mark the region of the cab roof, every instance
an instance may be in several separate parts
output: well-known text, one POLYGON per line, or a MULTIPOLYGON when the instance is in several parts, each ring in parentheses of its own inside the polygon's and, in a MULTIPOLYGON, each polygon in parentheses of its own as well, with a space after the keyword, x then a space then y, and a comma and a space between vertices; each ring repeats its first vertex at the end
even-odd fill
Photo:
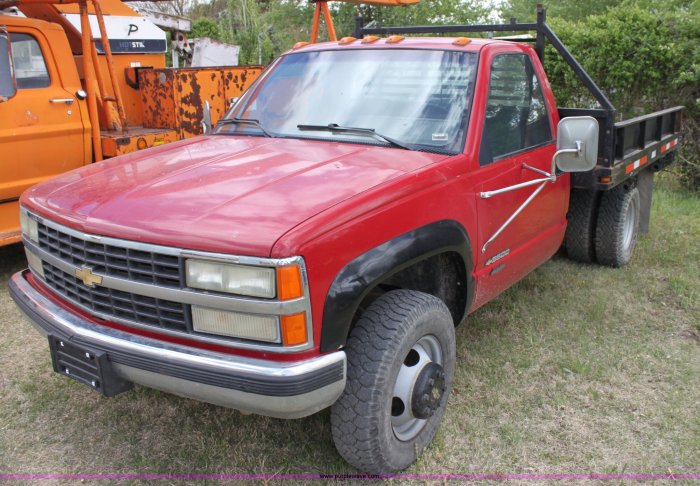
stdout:
POLYGON ((510 42, 479 38, 469 38, 469 42, 465 45, 457 45, 454 41, 465 39, 464 37, 405 37, 395 42, 388 41, 393 37, 398 38, 404 36, 389 36, 387 37, 378 37, 374 42, 364 42, 363 39, 351 40, 351 38, 344 38, 338 41, 311 44, 299 43, 292 49, 287 52, 305 52, 331 50, 344 49, 342 48, 355 49, 363 48, 372 49, 382 48, 397 49, 416 49, 439 50, 451 50, 469 52, 479 52, 485 45, 494 44, 513 44, 510 42), (349 39, 345 43, 345 39, 349 39))

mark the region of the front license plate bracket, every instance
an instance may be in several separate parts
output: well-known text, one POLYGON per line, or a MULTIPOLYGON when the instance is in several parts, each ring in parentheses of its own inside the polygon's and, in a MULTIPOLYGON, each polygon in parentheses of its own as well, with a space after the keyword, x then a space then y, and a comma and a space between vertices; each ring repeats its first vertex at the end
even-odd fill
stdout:
POLYGON ((77 381, 108 397, 110 397, 129 390, 133 387, 133 383, 125 380, 115 373, 110 363, 106 352, 92 350, 53 335, 49 335, 48 339, 54 371, 77 381))

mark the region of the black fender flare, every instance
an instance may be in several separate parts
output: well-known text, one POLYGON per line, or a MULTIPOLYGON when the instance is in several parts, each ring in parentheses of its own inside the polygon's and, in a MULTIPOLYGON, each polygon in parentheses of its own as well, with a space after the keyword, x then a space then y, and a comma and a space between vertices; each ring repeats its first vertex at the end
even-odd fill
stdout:
POLYGON ((320 348, 321 352, 333 351, 344 345, 357 310, 365 297, 377 284, 418 262, 439 254, 449 252, 459 253, 464 263, 467 280, 467 298, 463 314, 465 316, 474 298, 474 286, 472 272, 472 249, 470 240, 464 228, 459 222, 452 220, 442 220, 421 227, 398 236, 360 255, 348 263, 336 276, 327 293, 323 315, 320 348))

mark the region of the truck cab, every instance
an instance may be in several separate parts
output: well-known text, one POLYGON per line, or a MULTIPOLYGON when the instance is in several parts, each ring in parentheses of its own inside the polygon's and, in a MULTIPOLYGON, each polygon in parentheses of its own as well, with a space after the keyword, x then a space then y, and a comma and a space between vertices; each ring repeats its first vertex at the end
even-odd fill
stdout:
POLYGON ((40 20, 11 16, 0 16, 0 24, 5 25, 9 40, 0 56, 7 58, 11 52, 13 62, 16 90, 13 97, 0 104, 0 225, 0 245, 20 241, 18 196, 31 186, 59 174, 91 162, 90 129, 86 103, 75 94, 83 90, 75 65, 60 61, 72 57, 69 44, 63 31, 58 25, 40 20))

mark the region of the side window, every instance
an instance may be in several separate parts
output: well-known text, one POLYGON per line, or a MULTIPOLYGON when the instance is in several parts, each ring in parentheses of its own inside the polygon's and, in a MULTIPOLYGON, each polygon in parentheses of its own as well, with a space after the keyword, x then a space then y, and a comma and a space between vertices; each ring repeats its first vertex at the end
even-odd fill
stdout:
POLYGON ((18 89, 27 89, 44 88, 50 86, 50 79, 44 58, 40 47, 36 39, 30 35, 22 33, 11 33, 10 37, 13 62, 14 66, 16 83, 18 89))
POLYGON ((542 144, 552 140, 550 124, 541 88, 529 57, 523 54, 503 54, 495 57, 492 63, 484 127, 480 151, 480 164, 485 165, 502 156, 542 144))

